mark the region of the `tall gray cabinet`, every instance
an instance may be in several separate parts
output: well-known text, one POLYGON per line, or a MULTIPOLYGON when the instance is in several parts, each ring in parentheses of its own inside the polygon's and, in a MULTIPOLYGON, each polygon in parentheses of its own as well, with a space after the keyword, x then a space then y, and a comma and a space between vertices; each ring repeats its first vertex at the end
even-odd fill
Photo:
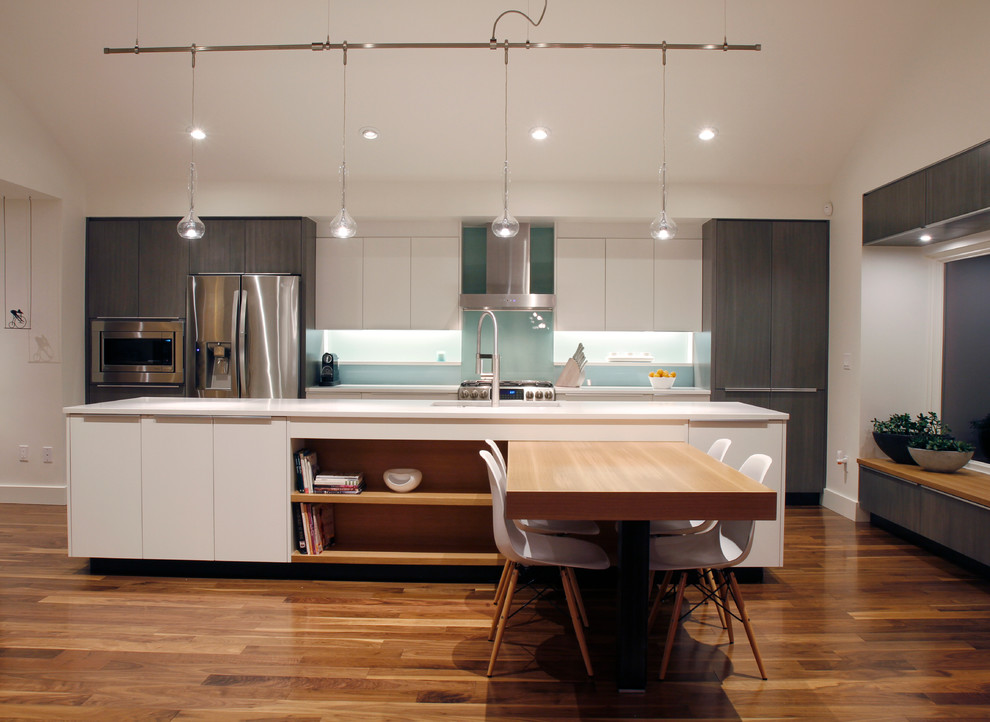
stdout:
POLYGON ((825 483, 826 451, 829 226, 827 221, 753 220, 714 219, 703 225, 703 335, 710 343, 699 346, 700 380, 709 379, 713 401, 739 401, 788 413, 786 488, 789 503, 817 502, 825 483))

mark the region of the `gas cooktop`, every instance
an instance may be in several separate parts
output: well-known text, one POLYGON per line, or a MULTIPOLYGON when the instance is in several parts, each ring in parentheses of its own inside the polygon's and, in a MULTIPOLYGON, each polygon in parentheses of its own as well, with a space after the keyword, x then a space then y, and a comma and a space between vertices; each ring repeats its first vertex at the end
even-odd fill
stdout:
MULTIPOLYGON (((529 380, 522 381, 500 380, 500 400, 537 401, 545 401, 554 400, 555 394, 552 382, 529 380)), ((458 393, 458 398, 465 400, 487 400, 491 398, 491 381, 487 379, 462 381, 458 393)))

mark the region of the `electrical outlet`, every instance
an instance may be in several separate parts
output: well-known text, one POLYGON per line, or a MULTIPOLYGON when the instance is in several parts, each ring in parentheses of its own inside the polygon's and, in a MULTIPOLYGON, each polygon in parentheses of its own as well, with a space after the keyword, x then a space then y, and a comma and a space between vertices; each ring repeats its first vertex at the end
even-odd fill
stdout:
POLYGON ((18 459, 23 462, 27 462, 29 457, 29 445, 18 445, 18 459))
POLYGON ((53 447, 49 446, 44 446, 42 449, 42 459, 43 463, 53 463, 53 447))

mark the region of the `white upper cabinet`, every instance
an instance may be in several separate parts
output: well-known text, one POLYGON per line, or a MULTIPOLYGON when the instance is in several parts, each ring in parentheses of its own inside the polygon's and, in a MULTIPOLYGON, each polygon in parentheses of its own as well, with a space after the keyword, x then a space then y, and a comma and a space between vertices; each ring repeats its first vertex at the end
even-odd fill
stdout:
POLYGON ((702 331, 702 243, 700 239, 686 239, 677 238, 665 241, 654 241, 653 331, 702 331))
POLYGON ((630 224, 563 225, 558 230, 556 249, 555 290, 558 302, 555 311, 555 329, 572 331, 701 331, 702 268, 701 240, 693 238, 653 241, 646 228, 629 228, 630 224))
POLYGON ((598 331, 605 330, 605 238, 570 238, 557 240, 556 248, 555 289, 556 298, 555 328, 559 330, 598 331))
POLYGON ((366 237, 342 240, 325 238, 317 239, 317 327, 327 329, 424 329, 437 330, 459 328, 459 239, 455 237, 366 237))
POLYGON ((411 268, 410 327, 414 329, 452 330, 460 327, 460 309, 458 303, 460 284, 460 243, 457 237, 411 238, 411 268))
POLYGON ((411 277, 410 238, 364 238, 363 290, 363 329, 410 329, 410 297, 411 277))
POLYGON ((640 331, 653 329, 654 292, 653 239, 648 238, 607 238, 605 252, 605 329, 609 331, 640 331))
POLYGON ((359 238, 341 239, 320 237, 317 241, 316 260, 316 328, 329 329, 361 329, 363 322, 363 241, 359 238))

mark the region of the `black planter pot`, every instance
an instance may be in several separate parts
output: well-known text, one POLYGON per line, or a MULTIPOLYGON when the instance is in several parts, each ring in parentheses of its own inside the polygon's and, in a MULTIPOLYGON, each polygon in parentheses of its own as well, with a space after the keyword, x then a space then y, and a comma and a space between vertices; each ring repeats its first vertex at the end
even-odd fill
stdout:
POLYGON ((875 442, 879 449, 893 461, 900 464, 917 465, 915 461, 908 451, 908 443, 912 437, 911 435, 873 432, 875 442))

